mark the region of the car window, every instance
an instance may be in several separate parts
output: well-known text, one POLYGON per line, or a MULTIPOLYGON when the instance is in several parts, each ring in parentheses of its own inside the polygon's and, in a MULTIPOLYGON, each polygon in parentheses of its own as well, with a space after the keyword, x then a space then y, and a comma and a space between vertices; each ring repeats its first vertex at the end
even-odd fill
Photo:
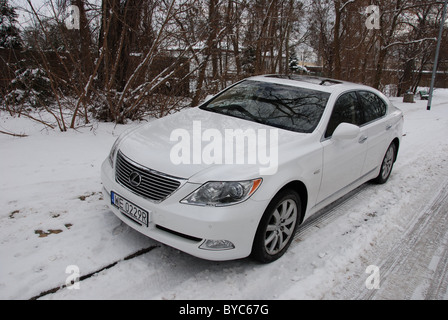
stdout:
POLYGON ((364 118, 363 124, 368 123, 375 120, 380 118, 386 115, 387 111, 387 106, 385 102, 375 94, 371 92, 363 91, 358 92, 360 98, 361 106, 363 112, 364 118))
POLYGON ((340 97, 335 104, 326 132, 325 137, 327 138, 331 137, 338 126, 342 123, 347 123, 357 125, 361 125, 361 114, 360 110, 357 96, 355 92, 351 92, 345 94, 340 97))
POLYGON ((246 120, 252 121, 279 128, 302 133, 309 133, 313 132, 319 123, 327 104, 330 94, 328 93, 304 88, 250 80, 246 80, 232 87, 207 103, 201 107, 201 109, 246 120))

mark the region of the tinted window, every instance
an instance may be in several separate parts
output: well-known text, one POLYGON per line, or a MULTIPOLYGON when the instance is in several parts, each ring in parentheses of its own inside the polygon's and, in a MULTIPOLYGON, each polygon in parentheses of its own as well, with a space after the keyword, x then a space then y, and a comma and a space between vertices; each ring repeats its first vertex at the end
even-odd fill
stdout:
POLYGON ((256 122, 292 131, 304 133, 310 133, 314 131, 320 121, 330 95, 329 93, 302 88, 283 85, 248 80, 244 81, 229 89, 220 95, 204 105, 201 109, 238 118, 256 122))
POLYGON ((338 126, 342 123, 347 123, 351 124, 360 125, 361 123, 361 115, 359 107, 358 100, 357 96, 355 92, 351 92, 343 95, 339 98, 335 104, 331 118, 329 122, 325 136, 326 138, 331 137, 338 126))
POLYGON ((367 123, 373 121, 386 115, 387 109, 386 103, 376 95, 373 93, 365 91, 361 91, 359 94, 361 105, 363 111, 364 119, 363 123, 367 123))

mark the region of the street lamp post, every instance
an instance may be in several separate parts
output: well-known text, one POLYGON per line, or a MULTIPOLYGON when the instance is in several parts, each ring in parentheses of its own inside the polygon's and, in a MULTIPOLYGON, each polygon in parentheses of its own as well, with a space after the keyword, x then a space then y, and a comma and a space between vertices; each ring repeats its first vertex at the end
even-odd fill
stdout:
POLYGON ((446 21, 446 17, 448 0, 445 0, 444 5, 441 23, 440 24, 440 28, 435 58, 433 71, 431 83, 430 93, 429 94, 427 110, 429 111, 431 110, 433 94, 434 90, 435 81, 437 73, 437 68, 438 62, 441 43, 443 32, 444 25, 446 21))

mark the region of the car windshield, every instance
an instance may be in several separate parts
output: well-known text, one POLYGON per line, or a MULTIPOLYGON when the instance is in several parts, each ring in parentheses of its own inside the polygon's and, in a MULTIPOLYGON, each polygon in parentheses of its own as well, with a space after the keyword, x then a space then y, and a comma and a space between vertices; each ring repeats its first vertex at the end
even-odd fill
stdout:
POLYGON ((202 106, 201 109, 217 113, 251 121, 279 128, 302 133, 310 133, 314 131, 320 121, 330 95, 329 93, 303 88, 284 85, 250 80, 246 80, 232 87, 202 106))

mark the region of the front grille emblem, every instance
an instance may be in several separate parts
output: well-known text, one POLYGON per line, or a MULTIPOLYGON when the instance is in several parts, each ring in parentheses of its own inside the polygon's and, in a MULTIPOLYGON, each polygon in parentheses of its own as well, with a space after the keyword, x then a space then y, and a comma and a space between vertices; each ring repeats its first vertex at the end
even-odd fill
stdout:
POLYGON ((154 202, 161 202, 173 194, 187 180, 170 176, 139 165, 122 154, 121 151, 118 151, 116 161, 115 180, 123 187, 134 193, 134 194, 154 202))
POLYGON ((140 186, 142 182, 142 178, 141 175, 136 172, 132 172, 129 178, 129 183, 134 187, 138 187, 140 186))

